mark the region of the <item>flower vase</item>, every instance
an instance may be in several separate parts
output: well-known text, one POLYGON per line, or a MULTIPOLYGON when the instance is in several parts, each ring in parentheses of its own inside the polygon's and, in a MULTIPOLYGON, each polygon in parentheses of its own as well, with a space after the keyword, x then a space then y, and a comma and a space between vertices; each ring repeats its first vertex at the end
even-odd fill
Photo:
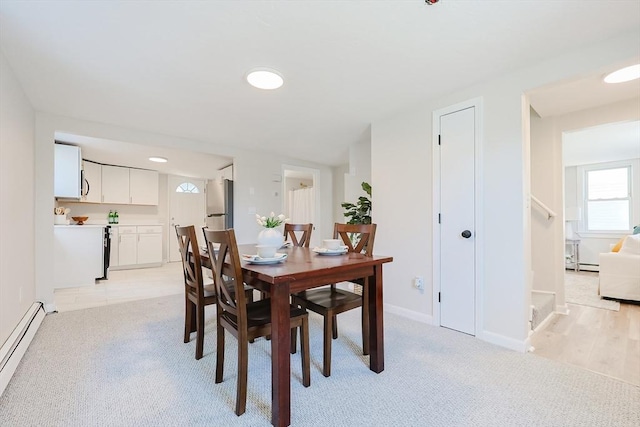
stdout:
POLYGON ((264 228, 258 235, 257 244, 260 245, 273 246, 279 248, 283 245, 284 241, 284 237, 282 233, 278 229, 274 228, 264 228))

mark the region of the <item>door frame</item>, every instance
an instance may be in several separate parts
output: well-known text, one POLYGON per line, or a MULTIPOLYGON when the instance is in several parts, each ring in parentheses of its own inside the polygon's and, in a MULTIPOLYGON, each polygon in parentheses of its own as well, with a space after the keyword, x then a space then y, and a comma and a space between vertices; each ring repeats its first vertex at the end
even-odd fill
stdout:
MULTIPOLYGON (((322 223, 321 210, 319 200, 321 192, 320 173, 319 169, 301 166, 297 166, 290 164, 282 164, 281 170, 282 176, 281 190, 282 212, 286 212, 285 199, 286 185, 285 170, 302 172, 310 174, 313 178, 314 196, 314 229, 312 233, 312 241, 319 242, 322 235, 324 237, 322 223)), ((311 247, 317 244, 311 243, 311 247)))
POLYGON ((483 100, 481 96, 440 109, 432 111, 432 169, 433 173, 432 202, 433 209, 432 244, 432 263, 433 267, 432 272, 432 324, 440 327, 441 321, 440 304, 437 299, 441 288, 441 276, 440 227, 438 221, 438 216, 440 212, 440 152, 438 144, 440 129, 440 117, 468 108, 474 107, 475 169, 475 185, 474 192, 476 209, 474 217, 475 225, 474 237, 475 241, 475 336, 482 339, 483 323, 483 279, 484 275, 483 260, 484 235, 483 228, 483 200, 482 193, 483 183, 482 179, 483 175, 483 100))

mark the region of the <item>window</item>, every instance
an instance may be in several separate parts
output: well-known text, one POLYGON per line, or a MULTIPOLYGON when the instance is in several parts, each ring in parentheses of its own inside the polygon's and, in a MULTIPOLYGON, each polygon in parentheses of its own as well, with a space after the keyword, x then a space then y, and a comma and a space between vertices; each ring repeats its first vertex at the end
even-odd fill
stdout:
POLYGON ((587 231, 623 231, 631 229, 631 166, 585 170, 586 195, 585 204, 587 227, 587 231))
POLYGON ((184 182, 177 187, 175 191, 178 193, 191 193, 195 194, 196 193, 200 193, 198 187, 194 184, 190 182, 184 182))

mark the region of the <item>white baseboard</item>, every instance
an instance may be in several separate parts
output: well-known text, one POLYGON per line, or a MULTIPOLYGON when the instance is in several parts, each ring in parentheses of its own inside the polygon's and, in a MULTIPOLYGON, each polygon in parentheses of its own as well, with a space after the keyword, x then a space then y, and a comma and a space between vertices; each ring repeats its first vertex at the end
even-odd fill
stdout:
POLYGON ((563 304, 565 305, 556 305, 556 307, 555 312, 559 314, 568 315, 569 313, 569 308, 567 304, 563 304))
POLYGON ((45 316, 43 304, 39 302, 34 302, 4 344, 0 349, 0 395, 3 393, 10 380, 45 316))
POLYGON ((402 317, 408 318, 423 323, 429 324, 433 324, 433 318, 431 315, 427 315, 390 304, 384 303, 384 310, 387 312, 398 315, 402 317))
MULTIPOLYGON (((530 336, 535 332, 539 330, 541 330, 549 324, 553 318, 553 315, 557 313, 555 312, 551 312, 534 330, 530 330, 529 335, 530 336)), ((563 313, 559 313, 557 314, 561 314, 563 313)))
MULTIPOLYGON (((528 337, 524 340, 520 341, 490 332, 484 331, 476 335, 476 338, 494 344, 519 352, 523 353, 529 350, 530 346, 530 341, 528 337)), ((384 311, 424 323, 434 325, 433 315, 427 315, 393 305, 384 303, 384 311)))
POLYGON ((496 334, 492 332, 482 331, 477 337, 487 342, 519 352, 524 353, 528 351, 530 346, 530 340, 528 336, 525 340, 518 340, 501 335, 496 334))

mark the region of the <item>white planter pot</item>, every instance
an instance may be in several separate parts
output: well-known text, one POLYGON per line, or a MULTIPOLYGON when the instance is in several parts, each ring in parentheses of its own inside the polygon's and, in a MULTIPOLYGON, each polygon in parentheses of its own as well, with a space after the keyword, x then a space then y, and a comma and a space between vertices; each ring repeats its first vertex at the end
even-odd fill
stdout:
POLYGON ((259 234, 257 244, 260 245, 275 246, 273 247, 279 248, 283 245, 284 241, 284 235, 279 229, 275 228, 264 228, 259 234))

